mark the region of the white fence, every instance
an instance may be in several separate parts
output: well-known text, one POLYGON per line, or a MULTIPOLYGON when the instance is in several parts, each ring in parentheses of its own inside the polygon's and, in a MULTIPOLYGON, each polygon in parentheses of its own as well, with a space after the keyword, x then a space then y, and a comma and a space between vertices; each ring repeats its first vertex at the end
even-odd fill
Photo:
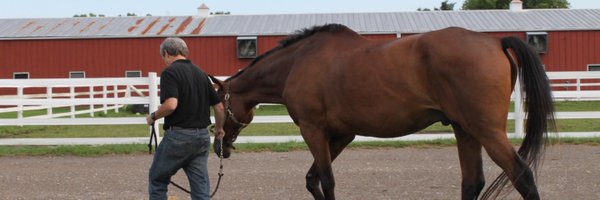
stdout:
MULTIPOLYGON (((145 124, 145 117, 113 118, 74 118, 79 114, 89 113, 93 117, 95 112, 102 111, 106 114, 109 109, 114 109, 117 113, 122 105, 130 105, 134 104, 149 105, 149 108, 152 112, 158 108, 158 78, 156 73, 149 73, 148 78, 96 78, 74 79, 21 79, 17 80, 9 79, 0 79, 0 89, 16 89, 16 95, 5 95, 0 97, 0 113, 11 112, 17 112, 17 117, 13 119, 0 119, 0 126, 47 125, 105 125, 128 124, 145 124), (46 114, 37 116, 27 117, 23 117, 23 111, 30 110, 38 110, 41 109, 47 109, 46 114), (70 112, 57 114, 53 114, 53 109, 58 107, 70 107, 70 112), (45 90, 46 94, 25 94, 25 90, 45 90), (77 111, 76 106, 88 106, 90 109, 77 111), (65 90, 70 91, 67 93, 56 93, 52 91, 65 90), (155 95, 145 95, 146 92, 155 95), (62 118, 60 117, 70 116, 70 118, 62 118), (80 90, 85 92, 75 92, 80 90), (98 90, 95 88, 102 88, 98 90)), ((159 131, 158 124, 155 125, 159 131)))
MULTIPOLYGON (((112 118, 108 117, 94 118, 76 118, 75 116, 84 113, 89 113, 92 117, 94 112, 101 111, 105 113, 110 109, 114 109, 117 113, 122 105, 140 104, 149 105, 150 112, 157 110, 159 101, 158 94, 158 87, 159 79, 155 73, 149 73, 148 77, 138 78, 96 78, 74 79, 24 79, 19 80, 7 79, 0 79, 0 89, 16 89, 16 95, 8 95, 0 96, 0 113, 7 112, 17 112, 17 117, 8 119, 4 118, 0 119, 0 126, 49 125, 112 125, 135 124, 145 124, 145 116, 135 117, 124 117, 112 118), (46 109, 46 115, 24 117, 22 111, 46 109), (52 107, 70 107, 70 112, 62 113, 53 113, 52 107), (24 90, 45 90, 45 94, 26 94, 24 90), (76 110, 76 106, 89 106, 87 110, 76 110), (61 90, 67 93, 53 92, 61 90)), ((556 101, 593 101, 600 100, 600 76, 600 72, 549 72, 548 76, 553 81, 554 97, 556 101)), ((515 135, 522 136, 524 113, 522 107, 522 101, 515 101, 515 113, 509 113, 508 119, 516 119, 515 135)), ((558 112, 557 119, 600 119, 600 112, 558 112)), ((291 123, 292 119, 288 116, 256 116, 252 123, 291 123)), ((522 99, 519 93, 513 93, 513 99, 522 99)), ((158 130, 158 122, 155 126, 158 130)))
MULTIPOLYGON (((595 101, 600 100, 600 76, 600 72, 547 72, 548 77, 552 83, 551 86, 553 90, 553 97, 555 101, 595 101)), ((523 104, 524 97, 517 89, 512 96, 513 101, 515 102, 515 113, 509 113, 509 119, 515 119, 515 133, 516 137, 522 137, 524 133, 524 120, 525 114, 523 104)), ((600 112, 586 111, 581 111, 579 112, 557 112, 555 117, 558 119, 600 119, 600 112)), ((520 88, 520 83, 518 80, 515 88, 520 88)))

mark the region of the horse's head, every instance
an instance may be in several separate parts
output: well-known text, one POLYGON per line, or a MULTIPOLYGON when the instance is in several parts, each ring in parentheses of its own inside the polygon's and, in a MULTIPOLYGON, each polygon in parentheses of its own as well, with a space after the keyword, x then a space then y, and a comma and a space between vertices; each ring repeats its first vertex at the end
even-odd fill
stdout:
POLYGON ((230 80, 222 81, 209 74, 210 79, 215 83, 214 87, 217 88, 217 95, 221 98, 225 111, 225 118, 224 127, 225 135, 222 142, 222 148, 219 141, 215 137, 215 142, 214 149, 216 154, 220 155, 222 149, 223 157, 228 158, 231 154, 231 150, 236 148, 232 145, 242 130, 252 121, 254 114, 254 107, 249 105, 243 96, 235 94, 231 91, 231 87, 232 81, 230 80))

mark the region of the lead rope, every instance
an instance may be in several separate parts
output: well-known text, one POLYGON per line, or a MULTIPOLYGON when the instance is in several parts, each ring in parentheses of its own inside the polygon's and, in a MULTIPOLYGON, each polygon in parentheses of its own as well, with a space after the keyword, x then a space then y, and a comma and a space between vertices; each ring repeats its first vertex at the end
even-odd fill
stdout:
MULTIPOLYGON (((221 181, 222 178, 224 174, 223 171, 223 139, 220 139, 219 142, 219 147, 220 151, 218 155, 219 155, 219 160, 220 164, 219 168, 217 185, 216 186, 213 192, 210 196, 211 198, 215 195, 219 188, 221 181)), ((209 131, 213 134, 214 134, 214 125, 212 125, 209 127, 209 131)), ((216 135, 215 136, 216 138, 216 135)))
MULTIPOLYGON (((213 192, 210 196, 212 198, 216 193, 217 192, 221 182, 221 180, 224 174, 223 171, 223 143, 222 138, 220 141, 219 139, 220 145, 220 151, 219 155, 220 163, 218 175, 218 181, 216 186, 213 192)), ((156 132, 154 125, 154 124, 151 125, 152 129, 151 135, 150 137, 150 141, 148 145, 149 150, 149 154, 152 154, 152 144, 154 138, 155 148, 156 150, 158 147, 157 136, 155 136, 156 132)), ((170 183, 176 187, 189 194, 192 192, 170 180, 170 183)), ((214 132, 212 126, 209 130, 210 130, 212 134, 214 132)))

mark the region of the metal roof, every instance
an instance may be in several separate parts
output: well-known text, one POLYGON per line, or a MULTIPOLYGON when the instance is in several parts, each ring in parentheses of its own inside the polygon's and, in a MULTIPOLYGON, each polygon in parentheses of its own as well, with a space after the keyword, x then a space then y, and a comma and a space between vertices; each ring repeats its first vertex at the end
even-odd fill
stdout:
POLYGON ((346 25, 356 31, 364 34, 375 33, 421 33, 453 26, 457 26, 481 32, 534 31, 596 30, 600 30, 600 9, 534 9, 520 11, 498 10, 452 11, 365 13, 294 14, 266 15, 221 15, 204 18, 197 16, 102 17, 98 18, 46 18, 24 19, 0 19, 0 40, 23 39, 82 38, 129 37, 192 36, 279 35, 287 35, 303 28, 330 23, 338 23, 346 25))
POLYGON ((329 14, 293 14, 271 15, 237 15, 213 17, 209 19, 200 33, 202 35, 272 35, 289 34, 302 28, 330 23, 338 23, 346 25, 356 31, 364 34, 373 33, 421 33, 440 29, 452 26, 457 26, 480 32, 536 31, 588 30, 600 30, 600 9, 534 9, 520 11, 498 10, 450 11, 406 12, 380 13, 351 13, 329 14))
POLYGON ((42 18, 20 19, 0 19, 0 39, 33 38, 33 39, 46 38, 76 38, 119 37, 149 37, 179 35, 186 35, 199 34, 204 18, 192 16, 158 17, 148 16, 146 17, 110 17, 88 18, 42 18))

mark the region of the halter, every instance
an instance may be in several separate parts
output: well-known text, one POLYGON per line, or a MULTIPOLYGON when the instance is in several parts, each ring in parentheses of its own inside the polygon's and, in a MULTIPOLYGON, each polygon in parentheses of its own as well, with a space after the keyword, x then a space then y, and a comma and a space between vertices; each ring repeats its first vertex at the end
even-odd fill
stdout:
MULTIPOLYGON (((248 123, 243 123, 238 120, 235 116, 231 109, 230 102, 230 91, 231 85, 232 83, 230 82, 228 86, 227 92, 225 95, 226 111, 227 113, 226 117, 230 118, 236 125, 240 126, 237 131, 238 135, 241 130, 248 126, 248 123)), ((234 143, 237 138, 237 135, 236 135, 232 137, 232 143, 233 141, 234 143)))

